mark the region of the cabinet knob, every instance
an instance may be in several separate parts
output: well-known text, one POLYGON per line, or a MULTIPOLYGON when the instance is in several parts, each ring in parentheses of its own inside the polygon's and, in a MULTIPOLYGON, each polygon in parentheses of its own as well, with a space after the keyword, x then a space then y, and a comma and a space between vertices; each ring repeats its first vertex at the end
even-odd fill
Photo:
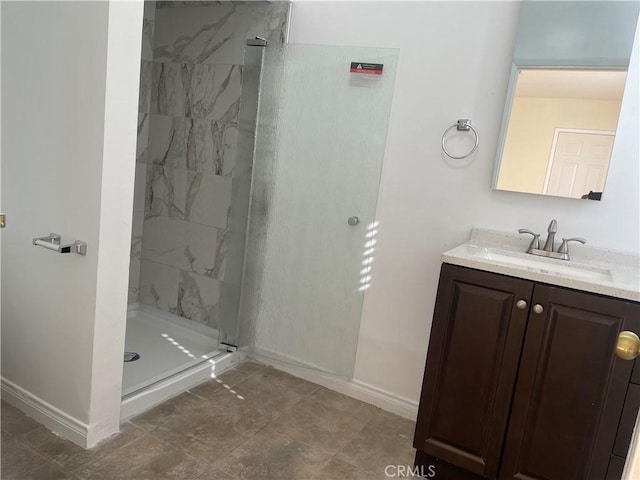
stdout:
POLYGON ((516 307, 521 310, 522 310, 526 309, 527 305, 527 301, 521 299, 516 302, 516 307))
POLYGON ((632 360, 640 354, 640 338, 635 333, 628 331, 622 331, 618 336, 618 337, 615 349, 615 354, 620 358, 624 360, 632 360))
POLYGON ((539 314, 543 313, 544 309, 542 305, 538 304, 535 304, 532 309, 534 313, 539 314))

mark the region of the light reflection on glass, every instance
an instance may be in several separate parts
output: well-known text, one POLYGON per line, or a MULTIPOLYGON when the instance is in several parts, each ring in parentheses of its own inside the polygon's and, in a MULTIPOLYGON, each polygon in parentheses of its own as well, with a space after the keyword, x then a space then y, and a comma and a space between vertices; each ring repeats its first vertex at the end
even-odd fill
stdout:
POLYGON ((374 259, 372 255, 375 250, 374 246, 378 243, 374 237, 378 234, 378 229, 379 223, 377 220, 367 225, 367 231, 365 234, 365 238, 363 255, 364 259, 361 264, 365 267, 360 270, 360 285, 358 289, 360 291, 365 291, 370 287, 372 278, 370 274, 372 270, 372 264, 374 259))

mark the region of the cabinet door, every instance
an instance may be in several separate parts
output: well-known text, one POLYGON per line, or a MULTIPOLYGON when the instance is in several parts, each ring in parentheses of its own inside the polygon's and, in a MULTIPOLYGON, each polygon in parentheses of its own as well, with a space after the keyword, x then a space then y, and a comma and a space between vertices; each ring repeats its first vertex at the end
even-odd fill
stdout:
POLYGON ((622 330, 632 330, 639 334, 640 305, 632 303, 555 287, 536 285, 532 302, 534 306, 529 319, 500 475, 501 479, 536 479, 552 480, 597 479, 602 480, 605 476, 632 369, 634 362, 619 360, 614 353, 618 333, 622 330), (543 312, 535 314, 536 303, 544 308, 543 312))
POLYGON ((496 477, 505 435, 508 416, 526 324, 529 300, 533 290, 532 282, 450 265, 443 264, 438 289, 414 442, 415 448, 455 465, 488 478, 496 477), (522 299, 528 303, 520 310, 515 303, 522 299))

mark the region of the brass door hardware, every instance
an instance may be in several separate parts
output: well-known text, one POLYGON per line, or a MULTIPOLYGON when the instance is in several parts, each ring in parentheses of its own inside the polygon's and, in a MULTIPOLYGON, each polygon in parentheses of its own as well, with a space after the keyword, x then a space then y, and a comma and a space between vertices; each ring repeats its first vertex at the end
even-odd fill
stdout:
POLYGON ((6 226, 6 214, 2 213, 0 213, 0 228, 5 228, 6 226))
POLYGON ((620 358, 624 360, 634 360, 640 353, 640 338, 635 333, 628 331, 622 331, 618 336, 618 338, 615 349, 615 354, 620 358))

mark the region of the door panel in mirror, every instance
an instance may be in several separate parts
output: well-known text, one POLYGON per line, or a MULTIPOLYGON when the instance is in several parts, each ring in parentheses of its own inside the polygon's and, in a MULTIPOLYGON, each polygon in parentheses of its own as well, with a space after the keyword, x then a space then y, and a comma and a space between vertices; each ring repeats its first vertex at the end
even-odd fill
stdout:
POLYGON ((603 192, 613 146, 614 132, 564 129, 557 128, 545 182, 544 193, 548 195, 576 198, 582 198, 584 192, 599 193, 603 192))

